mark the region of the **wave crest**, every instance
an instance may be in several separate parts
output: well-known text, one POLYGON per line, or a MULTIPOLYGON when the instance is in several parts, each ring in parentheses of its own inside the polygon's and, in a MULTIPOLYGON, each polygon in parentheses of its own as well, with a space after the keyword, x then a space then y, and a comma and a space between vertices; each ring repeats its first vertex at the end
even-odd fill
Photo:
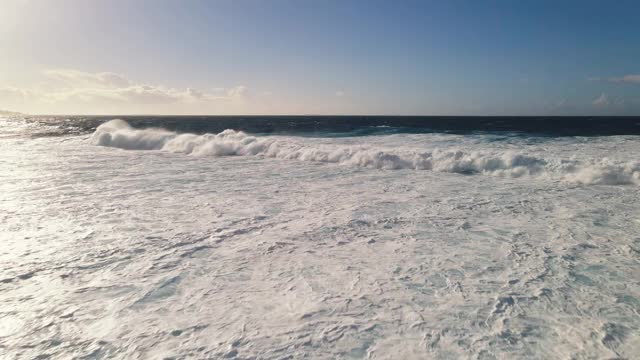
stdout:
POLYGON ((437 150, 424 152, 387 149, 374 149, 362 146, 338 146, 320 145, 308 146, 283 138, 252 136, 242 132, 233 130, 226 130, 218 134, 181 134, 158 128, 135 129, 123 120, 115 119, 98 126, 92 137, 92 142, 97 145, 113 147, 130 150, 160 150, 199 156, 259 156, 289 160, 309 161, 340 164, 379 169, 411 169, 466 174, 483 174, 516 177, 528 175, 559 176, 564 180, 573 183, 614 185, 640 183, 640 162, 628 163, 618 163, 605 159, 598 162, 586 164, 575 161, 553 161, 509 151, 496 154, 455 150, 437 150))

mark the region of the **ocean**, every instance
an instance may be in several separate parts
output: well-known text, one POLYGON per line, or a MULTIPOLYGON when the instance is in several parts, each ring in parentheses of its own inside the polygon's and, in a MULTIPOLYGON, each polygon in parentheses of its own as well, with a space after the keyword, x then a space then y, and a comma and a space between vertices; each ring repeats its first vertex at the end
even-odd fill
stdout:
POLYGON ((640 117, 456 117, 330 116, 174 117, 142 116, 99 117, 29 116, 0 119, 0 358, 65 358, 398 359, 635 358, 640 348, 640 117))

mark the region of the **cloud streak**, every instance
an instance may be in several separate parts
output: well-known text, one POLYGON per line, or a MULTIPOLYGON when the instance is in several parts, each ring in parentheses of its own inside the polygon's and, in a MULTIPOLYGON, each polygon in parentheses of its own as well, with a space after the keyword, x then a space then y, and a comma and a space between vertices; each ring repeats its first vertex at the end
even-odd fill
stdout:
POLYGON ((62 82, 71 86, 94 87, 108 88, 113 87, 125 87, 129 86, 133 83, 122 75, 110 72, 91 73, 67 69, 50 69, 43 71, 43 74, 50 79, 62 82))
POLYGON ((43 71, 49 79, 60 82, 64 87, 46 95, 48 101, 64 101, 69 100, 82 101, 105 100, 109 101, 148 104, 179 102, 219 101, 239 99, 246 94, 246 87, 238 86, 228 89, 220 89, 210 93, 191 88, 181 89, 169 88, 162 86, 136 83, 122 75, 110 72, 90 73, 75 70, 61 69, 43 71))
POLYGON ((601 95, 592 101, 592 105, 596 106, 597 107, 605 107, 609 105, 609 99, 606 93, 601 93, 601 95))
POLYGON ((25 100, 30 99, 34 97, 33 91, 25 89, 9 86, 0 87, 0 99, 9 100, 25 100))
POLYGON ((71 103, 98 104, 106 104, 115 105, 119 104, 140 105, 167 104, 221 103, 242 101, 247 96, 247 89, 244 85, 225 89, 220 88, 207 92, 192 88, 179 89, 157 85, 138 83, 120 74, 109 72, 92 73, 68 69, 50 69, 42 72, 47 81, 43 84, 47 90, 30 89, 14 87, 0 87, 0 100, 9 101, 26 101, 50 104, 71 103))
POLYGON ((640 74, 628 74, 618 77, 610 77, 606 78, 596 77, 589 78, 590 81, 597 81, 613 83, 618 83, 623 84, 621 83, 630 84, 639 84, 640 86, 640 74))

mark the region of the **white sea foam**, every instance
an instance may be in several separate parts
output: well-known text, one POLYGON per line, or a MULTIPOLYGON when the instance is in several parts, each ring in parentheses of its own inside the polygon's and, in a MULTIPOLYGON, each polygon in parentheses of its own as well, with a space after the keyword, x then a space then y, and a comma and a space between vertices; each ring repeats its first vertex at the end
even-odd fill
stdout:
POLYGON ((92 136, 92 141, 98 145, 133 150, 160 150, 199 156, 259 156, 289 160, 321 162, 380 169, 411 169, 466 174, 483 174, 512 177, 531 176, 544 176, 552 178, 559 178, 570 183, 617 185, 640 183, 640 162, 616 162, 608 159, 598 160, 587 159, 583 161, 572 160, 550 159, 519 153, 512 150, 487 152, 483 151, 466 151, 452 148, 427 150, 409 148, 405 146, 385 147, 361 145, 327 144, 307 143, 303 140, 286 137, 262 136, 252 136, 240 131, 226 130, 218 134, 181 134, 157 128, 135 129, 122 120, 116 119, 100 125, 92 136))
POLYGON ((112 358, 309 359, 588 359, 637 358, 640 353, 640 262, 639 186, 574 186, 568 183, 637 183, 639 137, 542 138, 519 136, 427 134, 327 138, 252 136, 229 130, 217 135, 178 134, 160 129, 135 130, 119 120, 102 125, 92 139, 95 143, 143 152, 96 146, 84 136, 0 137, 0 343, 0 358, 23 359, 112 358), (504 176, 462 175, 456 173, 488 174, 504 176), (406 170, 378 170, 369 168, 398 168, 406 170), (317 166, 322 161, 336 164, 317 166))
POLYGON ((626 184, 640 184, 640 162, 635 161, 624 163, 616 163, 604 158, 604 160, 579 169, 577 172, 568 174, 565 178, 569 181, 577 183, 588 184, 623 185, 626 184))

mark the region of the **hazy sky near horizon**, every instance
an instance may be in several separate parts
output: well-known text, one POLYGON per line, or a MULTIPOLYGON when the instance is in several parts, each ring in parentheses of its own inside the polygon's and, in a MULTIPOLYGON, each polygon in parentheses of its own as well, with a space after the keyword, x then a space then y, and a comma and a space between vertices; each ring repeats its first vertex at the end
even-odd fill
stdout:
POLYGON ((640 1, 400 1, 224 0, 216 1, 122 0, 100 1, 61 0, 55 1, 1 0, 0 13, 0 109, 34 113, 61 114, 331 114, 520 115, 640 115, 640 1))

